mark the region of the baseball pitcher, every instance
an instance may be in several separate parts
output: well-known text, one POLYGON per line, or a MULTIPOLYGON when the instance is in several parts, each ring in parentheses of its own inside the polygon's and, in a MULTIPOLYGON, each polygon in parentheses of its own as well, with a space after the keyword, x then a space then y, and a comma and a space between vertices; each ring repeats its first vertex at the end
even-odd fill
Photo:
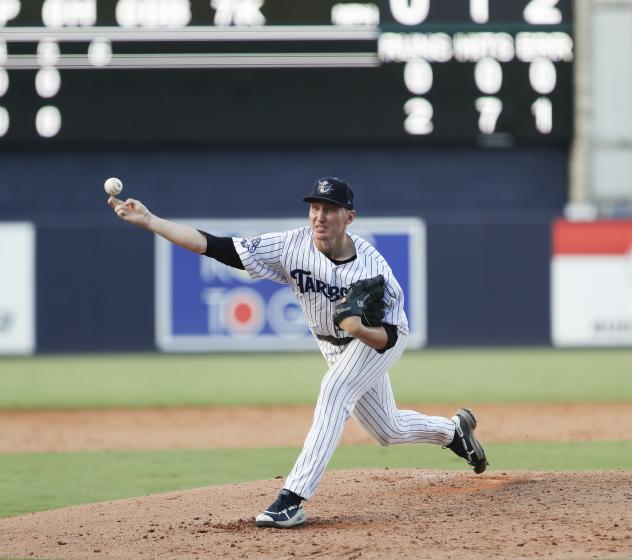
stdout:
POLYGON ((477 422, 470 409, 460 408, 451 419, 397 408, 387 371, 398 361, 406 346, 408 330, 401 288, 384 258, 370 243, 347 230, 356 216, 353 193, 346 181, 329 177, 315 181, 310 194, 302 199, 309 204, 309 225, 295 230, 267 234, 252 238, 217 237, 209 233, 163 219, 153 214, 139 201, 133 199, 121 200, 112 196, 107 201, 119 218, 153 232, 186 249, 215 259, 229 266, 244 270, 253 278, 265 278, 289 285, 304 311, 310 328, 328 365, 317 401, 312 425, 301 452, 278 497, 266 510, 256 516, 256 526, 290 528, 306 523, 307 515, 301 504, 313 496, 329 461, 340 439, 345 422, 351 416, 380 444, 385 446, 402 443, 431 443, 447 447, 473 467, 475 473, 483 473, 488 465, 485 453, 474 434, 477 422))

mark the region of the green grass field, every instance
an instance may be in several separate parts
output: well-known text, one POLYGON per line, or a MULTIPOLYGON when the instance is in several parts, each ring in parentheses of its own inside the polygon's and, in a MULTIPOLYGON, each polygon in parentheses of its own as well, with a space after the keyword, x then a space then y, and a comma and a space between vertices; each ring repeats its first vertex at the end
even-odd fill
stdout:
MULTIPOLYGON (((256 404, 261 405, 314 403, 325 364, 318 354, 222 355, 134 355, 54 356, 0 359, 0 409, 32 409, 256 404)), ((267 478, 287 474, 299 450, 291 448, 272 449, 168 451, 0 454, 0 517, 73 505, 194 487, 267 478)), ((400 402, 412 402, 468 404, 502 402, 632 402, 632 350, 598 350, 507 349, 503 350, 434 350, 407 353, 391 373, 395 394, 400 402)), ((557 470, 632 469, 632 436, 631 441, 552 444, 499 444, 487 446, 492 469, 557 470)), ((337 449, 330 468, 381 467, 465 468, 463 461, 435 446, 350 446, 337 449)))
MULTIPOLYGON (((300 450, 296 448, 277 448, 273 449, 226 449, 159 451, 94 452, 11 454, 0 455, 0 517, 4 517, 74 505, 197 487, 265 479, 287 475, 300 450)), ((632 441, 552 444, 506 444, 486 445, 486 451, 491 461, 490 470, 559 470, 632 469, 632 441)), ((331 470, 369 467, 458 469, 467 470, 468 466, 453 454, 436 446, 420 446, 404 445, 385 448, 377 446, 346 446, 338 448, 330 464, 331 470)))
MULTIPOLYGON (((151 354, 68 356, 40 356, 32 358, 0 358, 0 409, 127 407, 253 404, 310 404, 314 402, 325 367, 322 357, 317 353, 301 354, 163 355, 151 354)), ((632 402, 632 350, 586 350, 508 349, 504 350, 433 350, 406 353, 390 374, 398 401, 435 403, 554 402, 632 402)))

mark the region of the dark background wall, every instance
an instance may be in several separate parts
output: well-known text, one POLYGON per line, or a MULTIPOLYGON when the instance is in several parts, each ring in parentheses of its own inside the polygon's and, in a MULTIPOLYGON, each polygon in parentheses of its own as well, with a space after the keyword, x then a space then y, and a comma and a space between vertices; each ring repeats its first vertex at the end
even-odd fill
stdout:
POLYGON ((316 177, 334 175, 346 178, 354 188, 360 216, 415 215, 425 219, 428 227, 428 332, 430 345, 549 344, 549 275, 550 219, 559 214, 566 200, 567 156, 565 149, 451 150, 390 149, 270 150, 151 152, 0 152, 0 220, 30 220, 38 226, 37 273, 38 351, 153 350, 153 236, 118 222, 106 205, 102 182, 109 176, 119 176, 125 183, 125 195, 143 200, 158 215, 185 218, 301 216, 307 209, 300 200, 316 177))

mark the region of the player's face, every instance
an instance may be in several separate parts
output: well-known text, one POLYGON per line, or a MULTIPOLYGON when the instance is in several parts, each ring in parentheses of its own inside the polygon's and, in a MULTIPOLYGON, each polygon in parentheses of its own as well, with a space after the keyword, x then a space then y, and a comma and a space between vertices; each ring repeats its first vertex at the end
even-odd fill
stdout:
POLYGON ((327 202, 311 202, 310 207, 309 218, 314 237, 318 240, 331 241, 338 239, 345 234, 346 228, 353 220, 355 213, 353 210, 349 210, 339 205, 327 202))

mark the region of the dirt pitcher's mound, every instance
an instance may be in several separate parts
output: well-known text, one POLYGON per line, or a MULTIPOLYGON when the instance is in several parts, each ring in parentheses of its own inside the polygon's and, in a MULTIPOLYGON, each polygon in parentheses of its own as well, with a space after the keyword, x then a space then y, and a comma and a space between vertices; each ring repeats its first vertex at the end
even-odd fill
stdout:
POLYGON ((280 486, 278 480, 213 487, 63 509, 0 520, 0 557, 72 559, 140 559, 276 558, 449 559, 528 558, 632 558, 632 472, 537 473, 492 472, 479 476, 463 472, 376 469, 332 472, 326 475, 318 495, 307 504, 308 525, 289 530, 255 528, 252 515, 267 506, 280 486))

